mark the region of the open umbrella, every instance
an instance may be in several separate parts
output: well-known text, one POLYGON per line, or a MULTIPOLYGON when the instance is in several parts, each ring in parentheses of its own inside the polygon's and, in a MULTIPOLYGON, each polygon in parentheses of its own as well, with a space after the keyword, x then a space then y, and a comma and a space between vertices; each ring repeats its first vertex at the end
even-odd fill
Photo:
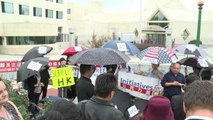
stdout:
POLYGON ((78 46, 73 46, 68 48, 61 54, 63 55, 70 56, 74 55, 79 52, 87 49, 86 47, 78 46))
POLYGON ((110 48, 118 50, 128 55, 135 55, 141 51, 132 43, 128 41, 120 40, 112 40, 108 42, 103 45, 102 48, 110 48))
POLYGON ((193 67, 201 68, 205 68, 212 67, 210 63, 204 59, 203 58, 191 57, 187 57, 189 58, 184 58, 179 61, 180 64, 193 67))
POLYGON ((171 51, 165 48, 161 47, 149 47, 147 48, 137 55, 139 59, 148 61, 155 64, 169 63, 173 63, 177 61, 177 58, 175 54, 171 51))
POLYGON ((31 49, 26 53, 21 61, 24 62, 34 58, 41 57, 42 57, 52 51, 53 48, 48 46, 36 46, 38 47, 34 47, 31 49))
POLYGON ((36 58, 29 60, 20 66, 17 72, 17 80, 18 82, 23 81, 32 76, 38 74, 41 70, 45 69, 45 66, 47 66, 49 62, 49 58, 45 57, 39 57, 37 58, 36 58))
POLYGON ((118 64, 125 63, 131 59, 128 56, 121 52, 113 49, 107 48, 91 48, 93 49, 88 49, 79 53, 76 54, 68 59, 70 61, 75 64, 79 64, 96 65, 105 65, 118 64))
POLYGON ((180 45, 176 47, 172 48, 173 53, 174 52, 177 52, 188 55, 189 54, 197 56, 197 57, 201 56, 202 57, 207 56, 207 53, 202 49, 198 47, 193 44, 183 44, 185 45, 180 45))

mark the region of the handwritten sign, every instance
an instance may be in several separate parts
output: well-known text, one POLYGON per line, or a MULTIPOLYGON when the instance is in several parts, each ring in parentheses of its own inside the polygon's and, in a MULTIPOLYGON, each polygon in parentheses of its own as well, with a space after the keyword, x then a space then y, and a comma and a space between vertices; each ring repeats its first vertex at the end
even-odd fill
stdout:
POLYGON ((51 70, 52 79, 53 87, 55 88, 59 88, 73 85, 75 84, 74 77, 74 75, 72 67, 70 65, 70 67, 54 68, 51 70))
POLYGON ((39 47, 38 49, 38 53, 42 54, 46 54, 47 52, 47 47, 39 47))
POLYGON ((158 83, 158 79, 150 77, 143 76, 130 73, 128 73, 120 71, 118 74, 118 88, 123 91, 128 93, 136 97, 142 98, 143 99, 148 100, 154 95, 155 91, 155 87, 159 85, 158 83))
POLYGON ((139 113, 139 112, 135 105, 134 105, 129 108, 128 109, 129 116, 130 118, 134 116, 139 113))
POLYGON ((117 43, 117 47, 119 51, 128 51, 125 43, 117 43))
POLYGON ((43 65, 38 62, 37 62, 32 61, 28 64, 27 69, 36 70, 34 71, 39 71, 39 70, 41 67, 43 65))

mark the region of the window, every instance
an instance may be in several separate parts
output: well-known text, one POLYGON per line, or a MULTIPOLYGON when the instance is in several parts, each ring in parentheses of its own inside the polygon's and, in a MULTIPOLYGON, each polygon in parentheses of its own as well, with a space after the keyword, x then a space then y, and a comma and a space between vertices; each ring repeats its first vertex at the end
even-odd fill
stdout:
POLYGON ((163 14, 161 11, 158 11, 153 17, 151 20, 156 21, 167 21, 168 20, 163 14))
POLYGON ((3 45, 3 39, 0 35, 0 45, 3 45))
POLYGON ((29 6, 23 5, 19 5, 19 14, 22 15, 29 15, 29 6))
POLYGON ((34 7, 33 8, 33 15, 35 16, 42 17, 42 8, 34 7))
POLYGON ((67 14, 71 14, 71 9, 67 9, 67 14))
POLYGON ((47 9, 46 10, 46 17, 49 18, 53 18, 53 10, 47 9))
POLYGON ((14 13, 13 4, 14 3, 5 2, 1 2, 2 13, 14 13))
POLYGON ((56 36, 21 36, 15 37, 9 36, 11 37, 7 37, 7 45, 27 45, 42 44, 54 44, 56 41, 56 36))
POLYGON ((57 3, 61 3, 62 5, 63 1, 64 0, 56 0, 57 3))
POLYGON ((63 19, 63 12, 61 11, 56 11, 56 18, 59 19, 63 19))
POLYGON ((45 1, 49 1, 53 2, 53 0, 47 0, 45 1))

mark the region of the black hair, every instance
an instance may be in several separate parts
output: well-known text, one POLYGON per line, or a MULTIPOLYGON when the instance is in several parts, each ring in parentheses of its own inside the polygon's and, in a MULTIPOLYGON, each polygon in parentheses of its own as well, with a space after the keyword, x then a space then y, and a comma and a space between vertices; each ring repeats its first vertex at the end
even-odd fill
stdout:
POLYGON ((83 76, 86 72, 86 71, 91 70, 93 70, 94 73, 95 69, 95 66, 93 65, 89 65, 81 64, 80 67, 80 72, 83 76))
POLYGON ((59 59, 60 64, 61 62, 62 61, 66 61, 64 57, 63 57, 59 59))
POLYGON ((192 83, 197 80, 200 80, 199 76, 192 74, 193 75, 188 75, 186 79, 186 84, 188 85, 192 83))
POLYGON ((56 101, 51 105, 50 105, 46 112, 44 118, 45 116, 45 120, 81 120, 81 115, 80 111, 74 103, 65 99, 61 99, 56 101))
POLYGON ((116 89, 117 83, 116 79, 114 75, 110 73, 106 73, 99 75, 96 80, 95 88, 95 92, 97 96, 105 98, 106 97, 114 90, 116 89))

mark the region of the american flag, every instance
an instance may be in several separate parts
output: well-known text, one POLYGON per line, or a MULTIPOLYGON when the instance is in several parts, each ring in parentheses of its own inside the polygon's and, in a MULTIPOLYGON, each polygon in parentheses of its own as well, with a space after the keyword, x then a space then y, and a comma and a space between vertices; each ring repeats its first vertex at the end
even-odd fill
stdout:
POLYGON ((168 63, 173 63, 177 61, 177 58, 175 54, 171 51, 165 48, 161 47, 150 47, 142 51, 137 55, 141 60, 145 60, 150 62, 153 63, 157 64, 168 63))

